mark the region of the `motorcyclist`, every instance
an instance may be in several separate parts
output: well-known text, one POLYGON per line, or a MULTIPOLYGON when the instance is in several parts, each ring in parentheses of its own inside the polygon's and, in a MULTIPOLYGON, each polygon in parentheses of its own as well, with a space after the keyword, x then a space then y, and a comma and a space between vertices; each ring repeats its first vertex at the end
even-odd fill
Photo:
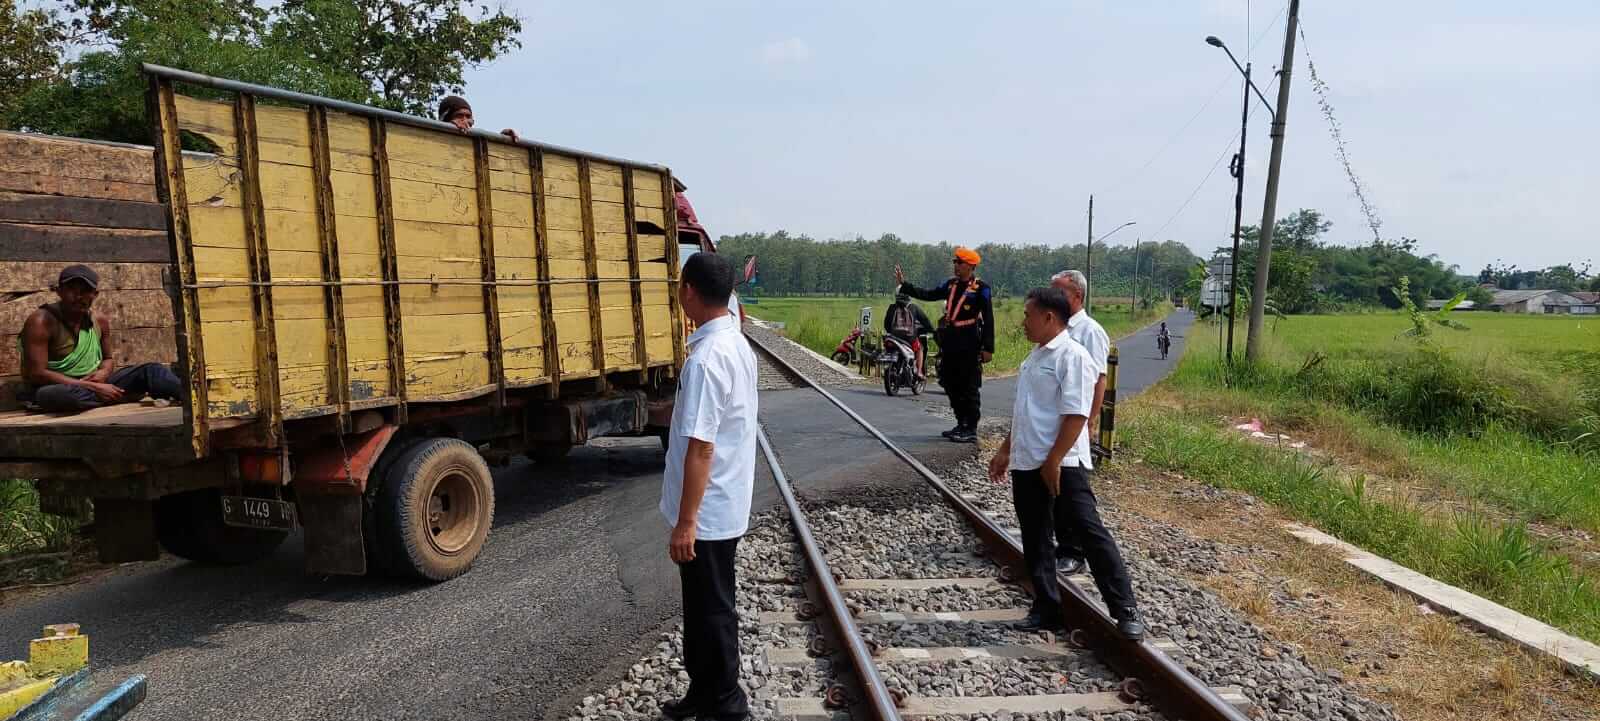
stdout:
POLYGON ((924 378, 924 365, 925 349, 921 343, 920 338, 933 332, 933 325, 919 305, 911 302, 910 296, 902 292, 896 294, 894 304, 889 307, 884 316, 883 327, 885 333, 896 337, 905 342, 911 347, 915 357, 915 365, 918 378, 924 378))

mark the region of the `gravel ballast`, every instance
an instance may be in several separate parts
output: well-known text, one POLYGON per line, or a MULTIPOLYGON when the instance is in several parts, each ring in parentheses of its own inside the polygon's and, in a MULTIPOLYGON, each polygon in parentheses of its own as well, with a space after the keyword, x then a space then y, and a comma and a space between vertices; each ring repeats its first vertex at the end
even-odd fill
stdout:
POLYGON ((786 387, 798 387, 802 386, 765 358, 761 358, 763 346, 800 372, 826 387, 852 387, 869 381, 852 373, 847 375, 835 367, 819 359, 798 344, 777 332, 754 322, 745 322, 743 326, 744 332, 762 345, 751 344, 757 354, 760 365, 767 366, 767 370, 759 370, 761 377, 757 382, 787 383, 786 387))
MULTIPOLYGON (((1214 595, 1181 577, 1179 572, 1215 572, 1226 567, 1228 555, 1244 550, 1194 538, 1178 528, 1141 522, 1139 532, 1119 537, 1151 636, 1172 638, 1182 649, 1182 661, 1204 684, 1239 687, 1258 706, 1256 718, 1302 721, 1384 720, 1396 718, 1390 710, 1361 696, 1337 675, 1312 668, 1292 647, 1276 643, 1214 595)), ((810 524, 833 570, 844 579, 918 579, 995 577, 997 568, 974 553, 975 541, 962 520, 927 488, 891 494, 865 489, 852 497, 818 503, 804 502, 810 524)), ((779 509, 758 514, 740 547, 738 563, 743 685, 749 694, 754 718, 775 718, 778 698, 821 696, 830 682, 834 665, 825 657, 794 665, 769 665, 765 648, 803 649, 818 632, 814 624, 763 627, 755 621, 759 611, 793 611, 805 597, 799 582, 806 574, 786 513, 779 509)), ((1120 679, 1091 655, 1073 654, 1054 659, 965 659, 957 661, 878 662, 887 684, 916 696, 1005 696, 1113 691, 1120 679)), ((568 717, 570 721, 628 721, 659 718, 659 703, 681 696, 688 683, 681 666, 681 635, 670 632, 620 680, 586 698, 568 717)), ((848 591, 846 599, 860 611, 937 612, 1026 607, 1028 597, 1012 583, 977 588, 953 585, 848 591)), ((1050 643, 1050 634, 1020 632, 998 623, 951 622, 863 625, 867 637, 884 648, 971 647, 1050 643)), ((941 470, 945 479, 1004 525, 1015 525, 1008 486, 990 484, 976 459, 941 470)), ((1130 711, 1082 716, 1061 713, 1039 716, 1054 721, 1083 718, 1141 721, 1167 718, 1142 706, 1130 711)), ((1114 508, 1103 513, 1114 535, 1123 530, 1114 508)), ((984 721, 1022 721, 1030 715, 997 713, 984 721)))

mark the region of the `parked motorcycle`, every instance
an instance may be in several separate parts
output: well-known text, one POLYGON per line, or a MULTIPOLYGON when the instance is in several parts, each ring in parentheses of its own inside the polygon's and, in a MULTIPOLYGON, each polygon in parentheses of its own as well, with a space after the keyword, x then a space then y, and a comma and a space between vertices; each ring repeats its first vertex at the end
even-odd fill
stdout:
POLYGON ((884 336, 884 347, 877 359, 887 395, 895 396, 900 388, 908 388, 913 395, 920 394, 926 380, 917 373, 916 354, 911 345, 892 335, 884 336))
POLYGON ((832 360, 848 367, 853 364, 853 360, 856 356, 856 346, 862 335, 862 329, 855 328, 839 342, 831 356, 832 360))

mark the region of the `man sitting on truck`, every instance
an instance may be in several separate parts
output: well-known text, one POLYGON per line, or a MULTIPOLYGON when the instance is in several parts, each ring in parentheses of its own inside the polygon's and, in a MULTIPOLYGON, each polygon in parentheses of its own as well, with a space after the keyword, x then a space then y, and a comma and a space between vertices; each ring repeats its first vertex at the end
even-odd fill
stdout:
POLYGON ((147 394, 160 399, 177 399, 181 382, 167 366, 151 362, 117 369, 111 353, 110 319, 91 308, 98 295, 99 276, 91 267, 79 264, 63 268, 54 289, 60 301, 43 305, 29 316, 19 334, 23 388, 18 398, 47 412, 74 413, 120 402, 137 401, 147 394))

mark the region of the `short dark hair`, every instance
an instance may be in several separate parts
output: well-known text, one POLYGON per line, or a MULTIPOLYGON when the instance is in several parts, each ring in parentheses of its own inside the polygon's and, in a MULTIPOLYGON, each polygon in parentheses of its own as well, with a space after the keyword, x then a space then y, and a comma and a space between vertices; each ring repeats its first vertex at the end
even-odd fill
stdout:
POLYGON ((1025 302, 1033 302, 1038 309, 1054 313, 1064 324, 1072 315, 1066 294, 1058 288, 1051 286, 1033 288, 1027 293, 1025 302))
POLYGON ((728 259, 713 252, 700 252, 690 256, 681 273, 681 281, 693 288, 703 301, 714 307, 726 307, 733 290, 735 275, 734 266, 728 259))

